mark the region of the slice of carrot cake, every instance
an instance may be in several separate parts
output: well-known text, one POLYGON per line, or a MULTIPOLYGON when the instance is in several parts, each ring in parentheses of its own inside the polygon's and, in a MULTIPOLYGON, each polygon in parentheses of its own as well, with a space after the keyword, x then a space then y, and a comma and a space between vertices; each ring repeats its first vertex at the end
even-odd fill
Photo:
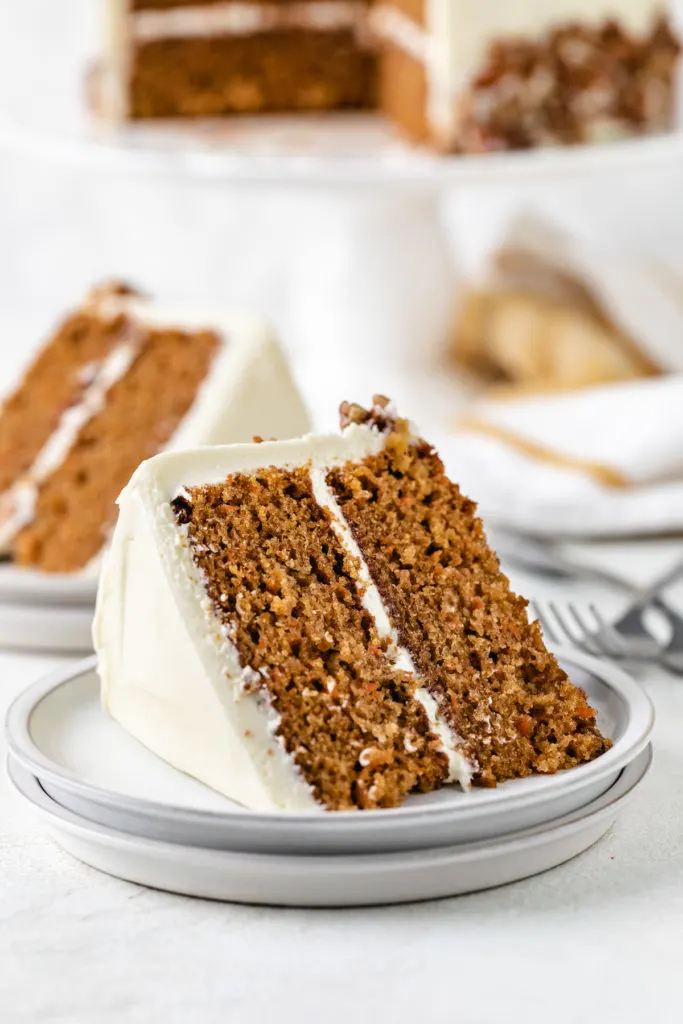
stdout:
POLYGON ((447 477, 437 453, 378 396, 371 410, 343 404, 341 434, 164 454, 142 464, 119 499, 119 519, 100 583, 94 633, 105 708, 136 738, 170 763, 252 809, 342 809, 395 808, 408 793, 429 791, 450 783, 490 785, 535 773, 552 773, 588 762, 609 748, 583 691, 573 686, 544 645, 538 625, 527 621, 526 602, 513 594, 469 501, 447 477))
POLYGON ((255 433, 278 437, 296 436, 308 428, 308 417, 277 341, 261 321, 160 307, 124 286, 108 286, 96 290, 54 332, 0 411, 0 551, 21 565, 47 571, 80 571, 94 560, 107 540, 116 519, 115 499, 140 462, 164 449, 250 440, 255 433))

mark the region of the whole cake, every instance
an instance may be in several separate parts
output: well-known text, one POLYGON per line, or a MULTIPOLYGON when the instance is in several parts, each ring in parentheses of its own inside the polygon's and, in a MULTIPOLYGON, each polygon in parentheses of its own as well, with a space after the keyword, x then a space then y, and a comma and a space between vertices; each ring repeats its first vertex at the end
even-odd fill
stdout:
POLYGON ((392 122, 413 139, 449 152, 476 152, 595 141, 671 128, 675 114, 675 84, 679 50, 663 0, 440 0, 105 0, 108 16, 97 106, 106 119, 200 117, 263 112, 347 109, 379 105, 392 122))
POLYGON ((51 572, 69 572, 87 568, 107 542, 116 518, 115 499, 141 461, 164 449, 249 440, 257 430, 279 437, 296 436, 308 427, 307 415, 278 343, 264 325, 256 320, 163 308, 118 284, 94 290, 80 307, 63 321, 0 410, 0 551, 21 565, 51 572))
POLYGON ((409 793, 430 791, 453 782, 488 786, 534 773, 553 773, 594 759, 610 746, 596 725, 596 714, 544 646, 538 624, 527 621, 526 602, 513 594, 470 503, 447 477, 437 453, 377 395, 371 410, 343 404, 341 434, 164 454, 142 464, 119 499, 119 519, 101 579, 94 630, 104 706, 125 729, 168 762, 252 809, 350 809, 395 808, 409 793))

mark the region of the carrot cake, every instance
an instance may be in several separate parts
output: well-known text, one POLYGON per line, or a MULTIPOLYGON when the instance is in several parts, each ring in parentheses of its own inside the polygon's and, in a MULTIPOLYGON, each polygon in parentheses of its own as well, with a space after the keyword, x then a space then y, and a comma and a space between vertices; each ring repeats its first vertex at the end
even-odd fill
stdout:
POLYGON ((477 152, 596 141, 665 130, 673 126, 679 48, 664 0, 523 0, 161 0, 106 0, 107 18, 97 107, 108 121, 147 118, 205 117, 249 113, 359 108, 377 106, 409 137, 447 152, 477 152))
POLYGON ((69 572, 84 569, 97 558, 115 523, 117 496, 141 461, 164 449, 250 440, 256 432, 275 437, 296 436, 309 427, 307 415, 279 345, 266 327, 256 320, 163 308, 121 285, 94 289, 81 307, 65 319, 28 369, 21 383, 0 410, 0 552, 20 565, 50 572, 69 572))
POLYGON ((512 593, 470 502, 447 477, 438 455, 379 395, 370 410, 343 404, 341 434, 158 455, 141 466, 119 498, 119 519, 100 582, 94 632, 105 708, 125 729, 166 761, 248 807, 261 810, 372 809, 397 807, 409 793, 430 791, 450 783, 489 786, 534 773, 554 773, 590 761, 609 748, 583 691, 573 686, 544 645, 538 625, 528 621, 525 601, 512 593))

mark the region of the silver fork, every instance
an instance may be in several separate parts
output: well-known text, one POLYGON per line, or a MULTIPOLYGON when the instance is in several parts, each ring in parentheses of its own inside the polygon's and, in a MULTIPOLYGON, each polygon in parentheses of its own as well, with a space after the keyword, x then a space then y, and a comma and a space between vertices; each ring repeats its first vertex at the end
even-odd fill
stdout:
POLYGON ((637 585, 614 573, 573 558, 555 541, 504 529, 488 530, 494 548, 502 559, 529 572, 549 576, 590 580, 630 592, 634 596, 626 611, 611 625, 614 630, 631 638, 653 639, 643 620, 644 610, 651 605, 664 615, 672 631, 667 649, 672 671, 683 671, 683 617, 663 599, 662 592, 683 575, 683 559, 677 562, 650 586, 642 590, 637 585))
POLYGON ((647 587, 640 590, 625 612, 610 624, 592 603, 589 608, 594 621, 588 623, 574 604, 569 603, 560 607, 557 602, 533 602, 532 607, 549 639, 557 644, 559 636, 589 653, 614 659, 656 662, 674 674, 683 675, 683 619, 659 600, 662 592, 683 574, 683 560, 680 560, 647 587), (666 616, 671 632, 666 642, 660 641, 648 631, 643 621, 643 613, 649 607, 655 607, 666 616))
POLYGON ((554 643, 566 642, 592 655, 617 660, 625 660, 659 662, 664 654, 667 645, 658 641, 651 635, 630 635, 621 631, 616 625, 607 621, 594 604, 588 605, 589 618, 570 602, 561 606, 556 602, 532 601, 531 606, 547 637, 554 643))

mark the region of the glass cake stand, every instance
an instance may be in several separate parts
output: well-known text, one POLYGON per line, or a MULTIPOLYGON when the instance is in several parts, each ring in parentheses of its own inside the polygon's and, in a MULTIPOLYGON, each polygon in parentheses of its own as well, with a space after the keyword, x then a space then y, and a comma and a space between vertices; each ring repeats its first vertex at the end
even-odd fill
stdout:
POLYGON ((0 11, 0 148, 96 175, 185 184, 188 188, 219 189, 226 202, 239 202, 245 190, 286 189, 287 202, 301 208, 301 239, 284 272, 289 293, 301 295, 291 328, 304 352, 316 352, 325 335, 324 362, 328 378, 334 378, 336 394, 344 387, 348 365, 365 367, 368 385, 403 396, 408 378, 403 370, 411 364, 410 390, 418 386, 419 368, 436 365, 450 321, 457 275, 444 217, 446 201, 474 187, 502 191, 516 185, 538 186, 563 181, 619 180, 626 173, 683 165, 683 133, 597 146, 466 157, 444 157, 416 149, 397 139, 381 118, 370 115, 234 119, 178 125, 158 124, 108 128, 97 123, 87 108, 84 70, 98 48, 93 0, 72 0, 67 6, 47 0, 23 0, 0 11), (403 367, 395 382, 388 367, 403 367))

